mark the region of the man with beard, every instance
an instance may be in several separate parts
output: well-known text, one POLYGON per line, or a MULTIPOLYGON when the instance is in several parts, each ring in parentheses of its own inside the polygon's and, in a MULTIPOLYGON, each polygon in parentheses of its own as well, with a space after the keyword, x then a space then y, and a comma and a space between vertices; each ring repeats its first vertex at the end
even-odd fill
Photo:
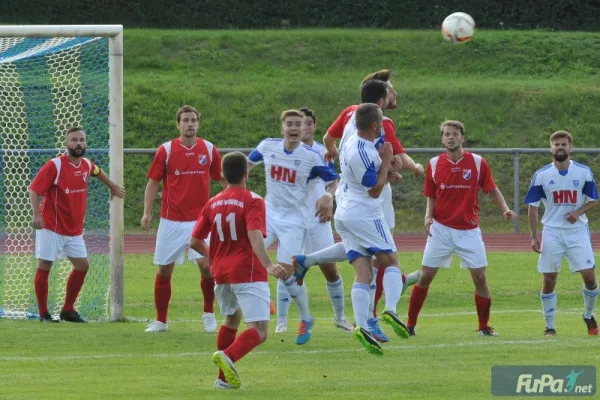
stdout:
MULTIPOLYGON (((159 182, 163 181, 160 221, 157 234, 154 261, 158 268, 154 286, 154 294, 157 320, 148 325, 146 332, 164 332, 168 330, 167 320, 168 308, 171 296, 171 279, 175 265, 183 264, 195 223, 203 207, 210 199, 210 180, 219 181, 224 187, 224 180, 221 175, 221 157, 217 148, 210 142, 197 136, 197 132, 200 126, 200 115, 194 107, 185 104, 176 112, 176 121, 180 136, 159 146, 147 175, 148 179, 144 200, 144 213, 140 225, 146 230, 150 228, 152 209, 158 192, 159 182)), ((216 332, 217 322, 214 316, 215 283, 212 277, 208 260, 192 249, 188 253, 188 260, 197 263, 201 276, 200 284, 203 295, 203 323, 205 332, 216 332)))
POLYGON ((598 336, 598 326, 593 314, 599 291, 595 273, 595 262, 588 225, 588 220, 585 214, 598 205, 598 193, 591 168, 570 159, 572 140, 571 134, 565 131, 557 131, 551 135, 550 140, 553 162, 536 171, 525 199, 525 203, 529 204, 528 217, 532 240, 531 244, 532 250, 540 254, 538 264, 538 271, 543 274, 543 285, 540 297, 546 325, 545 336, 556 336, 555 318, 557 299, 555 288, 563 259, 566 255, 572 273, 580 272, 584 282, 583 294, 584 302, 584 311, 583 318, 590 336, 598 336), (539 204, 544 203, 545 210, 542 220, 543 229, 541 239, 537 229, 539 204))
POLYGON ((65 143, 68 153, 50 160, 40 169, 29 187, 30 200, 33 213, 32 226, 36 229, 35 250, 38 266, 34 280, 34 284, 41 322, 60 322, 53 318, 48 311, 48 277, 54 261, 66 255, 73 265, 73 269, 68 279, 64 304, 59 316, 61 320, 79 323, 85 322, 74 308, 77 297, 83 285, 89 266, 86 248, 82 234, 86 209, 87 189, 90 175, 96 177, 104 184, 110 188, 111 196, 124 198, 125 190, 111 181, 107 175, 89 159, 83 157, 86 152, 86 134, 80 126, 67 130, 65 143), (45 197, 40 203, 40 196, 45 197))
POLYGON ((407 326, 410 334, 414 336, 418 315, 426 298, 430 284, 434 278, 439 267, 449 267, 455 253, 459 256, 462 268, 469 269, 475 288, 474 298, 479 322, 478 334, 486 336, 497 336, 496 332, 488 325, 491 305, 491 298, 486 279, 486 271, 487 261, 485 247, 479 227, 478 213, 479 209, 478 194, 480 189, 488 194, 507 220, 514 221, 516 214, 507 205, 500 191, 496 186, 489 166, 483 157, 463 150, 462 146, 465 136, 464 125, 458 121, 446 121, 441 124, 441 141, 446 149, 446 153, 433 158, 428 162, 424 187, 424 194, 427 198, 427 205, 424 226, 428 236, 422 262, 422 276, 414 286, 410 297, 407 326))

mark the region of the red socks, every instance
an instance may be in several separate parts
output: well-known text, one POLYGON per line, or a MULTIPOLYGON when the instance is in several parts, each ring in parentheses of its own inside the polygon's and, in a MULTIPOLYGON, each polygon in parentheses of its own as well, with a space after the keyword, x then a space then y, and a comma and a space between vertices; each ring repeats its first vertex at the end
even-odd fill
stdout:
POLYGON ((427 296, 428 291, 429 287, 423 288, 416 284, 415 283, 412 290, 409 303, 408 317, 407 326, 415 327, 417 323, 418 316, 422 307, 427 296))
MULTIPOLYGON (((228 348, 235 340, 237 332, 237 329, 230 328, 222 324, 218 332, 217 339, 217 350, 224 350, 228 348)), ((219 373, 218 378, 225 382, 226 382, 223 372, 219 368, 219 373)))
POLYGON ((200 284, 203 295, 204 307, 204 312, 209 313, 214 313, 214 303, 215 295, 214 288, 215 284, 214 279, 210 278, 211 279, 204 278, 202 275, 200 284))
POLYGON ((486 328, 488 324, 490 316, 491 302, 491 298, 480 297, 476 292, 474 297, 478 317, 479 325, 479 330, 486 328))
MULTIPOLYGON (((62 312, 70 312, 75 310, 74 305, 76 301, 82 287, 84 283, 87 271, 81 271, 73 269, 68 279, 67 283, 65 300, 62 312)), ((46 298, 47 296, 47 279, 46 281, 46 298)))
POLYGON ((374 300, 373 314, 373 318, 377 316, 377 305, 383 294, 383 279, 385 272, 385 268, 382 267, 384 266, 379 265, 378 268, 378 272, 376 278, 376 288, 374 300))
POLYGON ((48 279, 50 271, 43 270, 39 268, 37 268, 34 280, 34 285, 36 297, 39 309, 39 314, 41 318, 48 311, 48 307, 47 303, 48 295, 48 279))
POLYGON ((155 280, 154 293, 155 301, 155 305, 157 312, 157 321, 165 323, 167 322, 167 317, 168 307, 171 296, 171 277, 164 277, 157 274, 155 280))
POLYGON ((247 354, 253 349, 260 344, 261 341, 260 336, 257 330, 253 328, 248 328, 237 337, 236 340, 223 352, 234 362, 235 362, 242 358, 247 354))

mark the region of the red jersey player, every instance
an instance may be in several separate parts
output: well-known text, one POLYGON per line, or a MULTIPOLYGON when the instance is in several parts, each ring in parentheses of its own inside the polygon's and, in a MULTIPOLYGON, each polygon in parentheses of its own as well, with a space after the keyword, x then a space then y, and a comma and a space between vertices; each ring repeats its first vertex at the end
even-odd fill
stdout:
POLYGON ((258 195, 247 190, 248 164, 245 155, 239 152, 234 152, 226 155, 223 159, 222 171, 227 183, 227 188, 209 201, 203 209, 193 230, 190 246, 204 256, 208 256, 211 262, 213 274, 216 284, 215 290, 221 313, 225 318, 217 337, 217 352, 213 354, 212 359, 219 368, 219 375, 214 387, 220 389, 237 389, 242 385, 234 364, 257 346, 266 340, 270 315, 270 295, 268 283, 268 273, 279 279, 286 279, 285 269, 277 264, 272 264, 264 242, 266 235, 266 210, 264 200, 258 195), (235 338, 243 315, 248 328, 235 338), (204 240, 210 235, 210 244, 208 248, 204 240))
POLYGON ((33 215, 32 226, 36 229, 35 250, 38 266, 34 280, 34 285, 41 322, 60 322, 52 318, 48 310, 48 277, 54 261, 66 255, 74 266, 68 279, 64 304, 59 316, 61 320, 80 323, 85 322, 73 307, 83 285, 89 266, 83 234, 89 178, 93 176, 110 188, 111 197, 116 196, 124 198, 125 192, 123 188, 113 183, 105 173, 89 159, 83 157, 87 148, 86 135, 82 128, 74 127, 67 130, 65 144, 68 153, 50 160, 40 169, 29 187, 29 192, 33 215), (40 204, 40 196, 44 197, 40 204))
POLYGON ((478 334, 486 336, 498 336, 488 324, 491 305, 491 298, 486 279, 487 258, 479 224, 478 213, 479 209, 478 194, 480 190, 488 193, 505 218, 512 221, 516 220, 516 214, 507 205, 500 191, 496 186, 489 166, 483 157, 463 150, 462 145, 464 138, 464 125, 458 121, 445 121, 441 126, 441 141, 448 152, 431 159, 427 166, 424 194, 427 198, 427 208, 424 223, 428 236, 422 263, 422 276, 413 288, 410 299, 407 324, 410 334, 414 336, 418 315, 426 298, 429 286, 440 267, 449 268, 454 253, 458 255, 461 261, 461 267, 469 269, 475 288, 475 302, 479 323, 478 334))
MULTIPOLYGON (((190 106, 183 106, 177 111, 176 118, 177 126, 180 132, 180 137, 164 144, 159 147, 147 175, 149 179, 145 192, 143 217, 141 221, 142 228, 149 229, 152 209, 158 191, 159 181, 163 182, 161 211, 155 250, 154 263, 158 265, 158 272, 156 276, 154 290, 157 319, 148 326, 145 332, 160 332, 168 330, 167 319, 168 307, 171 295, 171 278, 175 264, 182 264, 195 222, 202 208, 210 198, 210 180, 221 180, 221 157, 216 147, 208 141, 197 137, 200 121, 200 116, 196 109, 190 106)), ((188 260, 197 262, 201 273, 201 286, 204 302, 203 322, 205 331, 214 332, 217 328, 217 323, 213 313, 214 293, 214 283, 207 260, 203 259, 197 252, 191 249, 188 253, 188 260)))

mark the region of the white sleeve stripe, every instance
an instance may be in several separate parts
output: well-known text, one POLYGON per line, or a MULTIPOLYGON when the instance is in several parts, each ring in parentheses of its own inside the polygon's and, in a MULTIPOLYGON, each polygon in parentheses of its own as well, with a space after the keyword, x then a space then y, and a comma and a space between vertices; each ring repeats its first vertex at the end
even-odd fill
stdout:
POLYGON ((169 156, 170 158, 171 148, 171 142, 167 142, 163 144, 163 148, 164 147, 166 153, 165 166, 168 164, 169 156))
POLYGON ((58 184, 58 181, 61 170, 61 159, 59 158, 56 158, 52 159, 53 164, 54 163, 57 170, 57 174, 54 180, 53 184, 56 185, 58 184))
POLYGON ((439 156, 436 156, 430 160, 430 162, 432 173, 432 178, 435 184, 435 175, 437 164, 439 160, 439 156))
POLYGON ((213 155, 213 151, 214 145, 210 142, 204 139, 203 140, 204 142, 208 152, 211 163, 212 163, 213 155))
POLYGON ((477 182, 479 182, 480 178, 480 173, 482 161, 482 157, 476 154, 472 153, 475 163, 477 172, 477 182))

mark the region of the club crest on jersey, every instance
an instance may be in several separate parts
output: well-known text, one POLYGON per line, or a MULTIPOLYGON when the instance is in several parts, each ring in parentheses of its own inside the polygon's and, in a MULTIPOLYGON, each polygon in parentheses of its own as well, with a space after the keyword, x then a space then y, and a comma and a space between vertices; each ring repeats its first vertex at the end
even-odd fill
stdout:
POLYGON ((296 167, 299 167, 301 163, 301 161, 299 160, 295 160, 294 162, 296 167))
POLYGON ((88 181, 88 173, 86 172, 84 173, 83 174, 83 181, 87 183, 88 181))
POLYGON ((573 185, 576 187, 578 187, 580 182, 579 180, 573 180, 573 185))
POLYGON ((465 180, 469 180, 471 178, 472 172, 471 174, 471 169, 466 169, 464 170, 463 171, 463 177, 465 180))
POLYGON ((207 161, 207 159, 206 155, 201 155, 197 156, 199 157, 199 162, 201 165, 205 165, 207 161))

